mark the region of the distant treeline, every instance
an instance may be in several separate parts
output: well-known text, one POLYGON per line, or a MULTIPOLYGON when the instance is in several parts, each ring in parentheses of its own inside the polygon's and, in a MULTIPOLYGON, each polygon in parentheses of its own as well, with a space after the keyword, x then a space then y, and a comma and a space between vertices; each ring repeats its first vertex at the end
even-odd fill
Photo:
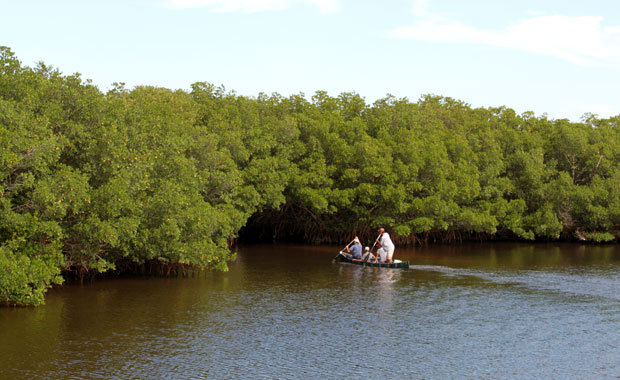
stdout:
POLYGON ((129 90, 119 83, 105 94, 78 74, 66 76, 42 63, 33 68, 23 66, 8 48, 0 48, 0 304, 40 304, 47 289, 67 275, 82 276, 106 271, 149 270, 183 272, 189 265, 226 270, 232 241, 238 236, 264 235, 260 239, 285 239, 293 237, 315 243, 347 243, 354 233, 371 240, 378 226, 385 226, 397 244, 470 239, 573 239, 614 242, 620 235, 620 117, 602 120, 588 114, 581 123, 537 117, 531 113, 517 114, 510 108, 475 108, 450 98, 427 95, 416 102, 388 96, 369 105, 356 93, 343 93, 334 98, 319 90, 309 101, 301 94, 288 97, 260 94, 256 98, 244 97, 207 83, 194 83, 190 92, 145 86, 129 90))

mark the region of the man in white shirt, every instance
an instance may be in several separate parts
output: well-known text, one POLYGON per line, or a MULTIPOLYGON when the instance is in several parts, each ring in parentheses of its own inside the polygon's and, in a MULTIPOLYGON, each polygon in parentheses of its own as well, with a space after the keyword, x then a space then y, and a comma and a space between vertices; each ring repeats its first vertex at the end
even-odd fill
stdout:
POLYGON ((380 256, 382 262, 388 263, 392 263, 393 254, 395 249, 395 247, 388 233, 383 228, 379 228, 378 233, 379 231, 379 237, 377 238, 377 242, 380 246, 377 252, 380 256))

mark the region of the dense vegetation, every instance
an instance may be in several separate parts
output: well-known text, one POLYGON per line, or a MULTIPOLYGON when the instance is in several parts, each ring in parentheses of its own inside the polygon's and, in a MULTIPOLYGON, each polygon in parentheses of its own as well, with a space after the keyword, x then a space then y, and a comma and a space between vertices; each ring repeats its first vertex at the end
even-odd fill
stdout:
POLYGON ((353 232, 370 239, 376 226, 386 226, 398 243, 460 240, 466 238, 571 239, 613 241, 620 237, 620 117, 602 120, 588 114, 582 123, 536 117, 529 112, 518 116, 511 108, 476 108, 449 98, 426 95, 416 103, 388 96, 369 105, 356 93, 344 93, 335 98, 319 91, 308 101, 303 95, 243 97, 206 83, 194 83, 190 92, 152 87, 125 88, 121 83, 105 94, 77 74, 66 76, 42 63, 33 68, 23 66, 7 47, 0 51, 0 303, 33 304, 42 302, 45 291, 65 275, 82 275, 117 270, 184 271, 188 265, 225 270, 231 241, 240 234, 268 239, 298 238, 310 242, 345 242, 353 232))

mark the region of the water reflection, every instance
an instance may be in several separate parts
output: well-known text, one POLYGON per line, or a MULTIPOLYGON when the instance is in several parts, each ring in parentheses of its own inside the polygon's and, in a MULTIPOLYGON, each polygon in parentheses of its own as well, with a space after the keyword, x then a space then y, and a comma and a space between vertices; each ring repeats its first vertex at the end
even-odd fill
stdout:
POLYGON ((620 253, 615 246, 478 244, 453 247, 399 249, 399 258, 411 261, 411 270, 376 268, 330 262, 338 247, 263 246, 241 247, 239 257, 228 273, 203 273, 189 279, 135 278, 99 281, 81 286, 68 286, 51 292, 44 307, 33 309, 0 309, 0 378, 23 379, 74 378, 143 379, 212 378, 350 378, 606 378, 620 374, 617 343, 620 339, 620 253))

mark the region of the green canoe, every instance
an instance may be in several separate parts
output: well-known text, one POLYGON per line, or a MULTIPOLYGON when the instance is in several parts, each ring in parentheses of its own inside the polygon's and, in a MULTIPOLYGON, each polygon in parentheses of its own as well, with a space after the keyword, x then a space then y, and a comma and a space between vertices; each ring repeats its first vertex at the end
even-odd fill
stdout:
POLYGON ((409 269, 409 262, 407 261, 396 260, 392 263, 377 263, 362 261, 353 260, 346 256, 341 252, 336 258, 337 261, 360 265, 372 267, 390 268, 394 268, 409 269))

